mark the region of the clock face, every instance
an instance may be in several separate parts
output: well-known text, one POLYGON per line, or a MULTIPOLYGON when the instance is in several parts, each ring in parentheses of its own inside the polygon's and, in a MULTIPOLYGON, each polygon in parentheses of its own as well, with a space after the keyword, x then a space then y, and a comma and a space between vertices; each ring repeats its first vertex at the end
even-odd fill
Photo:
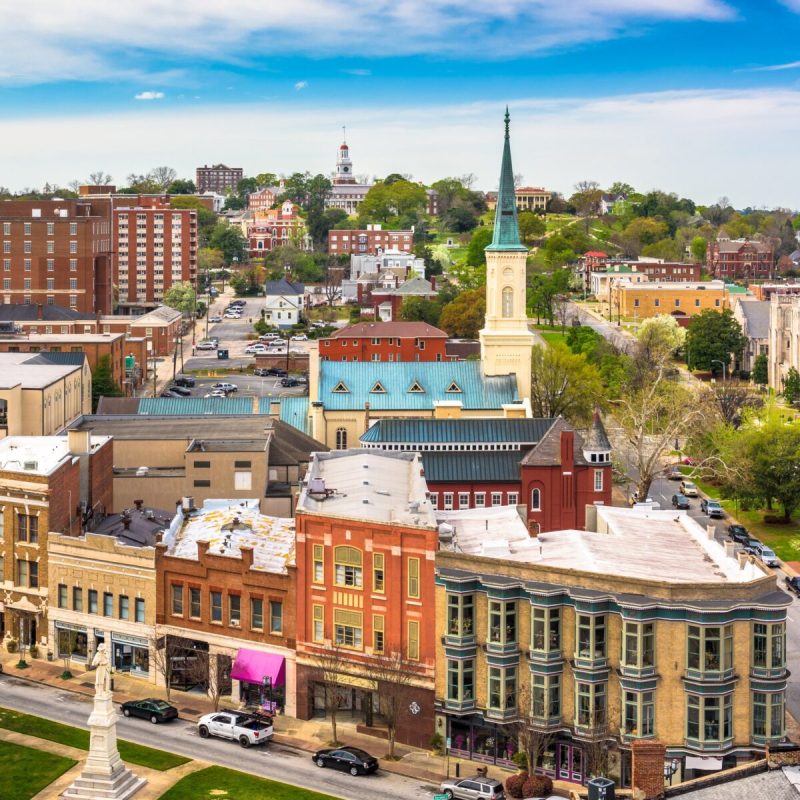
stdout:
POLYGON ((343 168, 343 172, 347 173, 349 171, 349 167, 345 166, 343 168))

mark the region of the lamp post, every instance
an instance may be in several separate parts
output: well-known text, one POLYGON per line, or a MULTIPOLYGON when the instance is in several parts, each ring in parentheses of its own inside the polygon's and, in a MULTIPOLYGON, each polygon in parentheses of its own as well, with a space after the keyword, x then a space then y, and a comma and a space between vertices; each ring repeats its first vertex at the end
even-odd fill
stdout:
POLYGON ((726 366, 725 362, 719 359, 714 359, 709 363, 713 364, 717 363, 722 366, 723 382, 727 381, 726 380, 726 366))

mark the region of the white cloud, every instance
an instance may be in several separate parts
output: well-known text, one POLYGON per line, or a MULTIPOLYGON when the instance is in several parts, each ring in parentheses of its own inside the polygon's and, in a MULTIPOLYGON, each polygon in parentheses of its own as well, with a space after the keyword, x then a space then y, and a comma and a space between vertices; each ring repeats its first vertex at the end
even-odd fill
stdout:
MULTIPOLYGON (((800 207, 800 190, 792 170, 786 168, 786 153, 793 152, 800 134, 800 90, 697 90, 594 98, 528 99, 511 103, 514 168, 530 183, 570 194, 576 181, 593 178, 605 186, 623 179, 644 191, 657 187, 709 203, 726 194, 737 205, 800 207), (762 147, 764 119, 769 119, 769 147, 762 147)), ((170 164, 183 176, 191 177, 197 164, 223 162, 243 166, 246 173, 309 171, 331 173, 341 135, 327 108, 275 103, 266 110, 263 104, 178 108, 137 105, 136 112, 0 120, 0 140, 15 157, 4 166, 3 183, 15 187, 57 182, 63 185, 100 167, 115 175, 144 172, 158 164, 170 164), (219 133, 227 119, 248 119, 248 126, 227 127, 223 145, 219 133), (82 146, 91 131, 93 145, 90 153, 82 146)), ((500 164, 503 106, 485 103, 429 107, 418 105, 383 107, 376 104, 337 106, 336 117, 345 121, 356 173, 370 174, 409 173, 427 182, 446 176, 475 172, 480 189, 495 189, 500 164)))
POLYGON ((296 91, 300 91, 306 89, 309 85, 307 81, 303 80, 304 81, 299 81, 294 84, 294 88, 296 91))
POLYGON ((316 56, 351 54, 378 57, 414 54, 459 54, 477 58, 504 58, 612 38, 642 23, 685 20, 725 21, 737 15, 726 0, 576 0, 564 4, 547 0, 498 0, 481 4, 466 0, 295 0, 291 3, 240 0, 236 3, 220 3, 216 0, 193 0, 191 14, 171 0, 77 0, 39 0, 22 14, 6 15, 3 21, 4 46, 0 51, 0 84, 17 85, 63 80, 103 80, 141 74, 150 56, 174 62, 193 57, 209 60, 240 59, 249 49, 266 55, 305 54, 316 56), (386 30, 392 30, 391 48, 386 47, 386 30))
POLYGON ((162 92, 158 91, 144 91, 135 95, 134 99, 142 101, 147 101, 163 99, 166 95, 162 92))
POLYGON ((364 77, 372 75, 371 70, 367 69, 343 69, 342 72, 353 76, 364 77))
POLYGON ((800 68, 800 61, 793 61, 793 62, 749 68, 749 69, 743 71, 760 72, 768 72, 790 70, 800 68))

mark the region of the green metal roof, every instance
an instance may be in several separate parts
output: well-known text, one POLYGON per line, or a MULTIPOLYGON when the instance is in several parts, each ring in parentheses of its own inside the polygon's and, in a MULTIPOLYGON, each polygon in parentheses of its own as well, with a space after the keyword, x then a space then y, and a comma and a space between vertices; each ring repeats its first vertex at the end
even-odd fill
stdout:
POLYGON ((517 399, 516 377, 512 375, 488 377, 483 376, 481 363, 477 361, 445 362, 349 362, 321 361, 319 399, 328 410, 362 409, 367 401, 374 410, 432 410, 434 401, 460 401, 464 409, 497 409, 517 399))
MULTIPOLYGON (((469 418, 453 419, 385 419, 377 420, 359 440, 364 443, 444 444, 517 443, 531 444, 539 442, 555 420, 547 418, 523 419, 490 418, 474 419, 469 418)), ((484 453, 477 457, 482 458, 484 453)))
POLYGON ((520 451, 491 451, 478 454, 467 452, 426 452, 422 454, 422 459, 426 482, 465 482, 469 481, 492 482, 497 481, 518 482, 520 478, 520 466, 521 455, 520 451))
POLYGON ((139 404, 138 415, 193 415, 253 415, 253 401, 251 397, 225 398, 162 398, 142 398, 139 404))
POLYGON ((730 294, 749 294, 748 290, 746 287, 735 284, 725 284, 725 290, 730 294))
POLYGON ((310 436, 310 422, 308 414, 309 406, 309 398, 306 396, 289 396, 280 398, 280 420, 290 425, 304 433, 310 436))
POLYGON ((494 230, 492 242, 485 250, 490 251, 522 251, 527 252, 527 248, 520 241, 517 215, 514 176, 511 158, 509 129, 510 119, 508 108, 506 108, 505 121, 505 136, 501 167, 500 180, 496 206, 494 230))

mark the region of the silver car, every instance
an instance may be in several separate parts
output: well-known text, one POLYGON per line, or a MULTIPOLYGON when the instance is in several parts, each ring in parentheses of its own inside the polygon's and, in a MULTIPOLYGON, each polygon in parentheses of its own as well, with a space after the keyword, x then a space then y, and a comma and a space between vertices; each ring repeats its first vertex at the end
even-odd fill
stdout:
POLYGON ((496 779, 480 776, 459 779, 455 778, 446 780, 441 784, 440 791, 451 800, 505 800, 506 796, 502 784, 496 779))

